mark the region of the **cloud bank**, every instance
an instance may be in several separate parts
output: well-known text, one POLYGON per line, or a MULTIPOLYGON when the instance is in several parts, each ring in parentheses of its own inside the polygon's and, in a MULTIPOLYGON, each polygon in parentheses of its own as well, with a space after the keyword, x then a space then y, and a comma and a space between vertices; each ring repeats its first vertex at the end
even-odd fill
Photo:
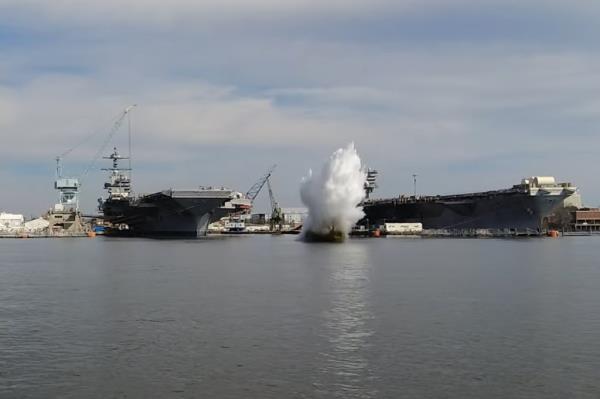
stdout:
MULTIPOLYGON (((110 119, 128 104, 139 104, 134 116, 136 173, 139 192, 169 187, 224 183, 243 191, 270 163, 279 162, 279 196, 284 204, 298 205, 297 184, 304 171, 340 144, 354 140, 366 164, 381 170, 380 195, 394 195, 411 190, 411 173, 419 173, 421 190, 434 194, 509 186, 528 174, 553 174, 581 185, 585 201, 594 206, 600 203, 594 168, 598 146, 600 63, 597 20, 600 6, 587 2, 529 1, 331 1, 170 1, 16 1, 0 0, 0 164, 4 181, 10 181, 14 193, 0 198, 0 209, 36 213, 53 203, 51 188, 33 197, 26 195, 31 186, 51 187, 53 158, 90 132, 107 130, 110 119)), ((76 172, 98 148, 90 145, 72 153, 67 165, 76 172)), ((102 175, 91 176, 83 206, 92 209, 101 187, 102 175)))

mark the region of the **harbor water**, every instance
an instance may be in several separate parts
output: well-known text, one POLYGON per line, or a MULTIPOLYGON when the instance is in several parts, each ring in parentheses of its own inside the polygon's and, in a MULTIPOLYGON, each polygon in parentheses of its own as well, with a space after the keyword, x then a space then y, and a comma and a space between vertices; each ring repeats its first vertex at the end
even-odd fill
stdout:
POLYGON ((352 239, 342 244, 310 244, 296 241, 294 236, 242 236, 184 240, 121 239, 117 238, 0 240, 0 398, 13 398, 517 398, 600 398, 600 263, 598 259, 599 237, 580 237, 520 239, 410 239, 406 238, 352 239))

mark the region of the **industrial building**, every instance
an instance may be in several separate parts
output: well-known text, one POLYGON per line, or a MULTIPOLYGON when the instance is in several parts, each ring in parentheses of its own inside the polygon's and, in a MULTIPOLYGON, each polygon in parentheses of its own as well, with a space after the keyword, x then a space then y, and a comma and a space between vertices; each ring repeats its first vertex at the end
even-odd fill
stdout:
POLYGON ((23 215, 19 214, 14 214, 2 212, 0 214, 0 230, 11 231, 17 229, 22 228, 24 223, 24 219, 23 215))
POLYGON ((600 233, 600 208, 582 208, 572 212, 572 218, 573 222, 572 227, 573 231, 578 232, 600 233))

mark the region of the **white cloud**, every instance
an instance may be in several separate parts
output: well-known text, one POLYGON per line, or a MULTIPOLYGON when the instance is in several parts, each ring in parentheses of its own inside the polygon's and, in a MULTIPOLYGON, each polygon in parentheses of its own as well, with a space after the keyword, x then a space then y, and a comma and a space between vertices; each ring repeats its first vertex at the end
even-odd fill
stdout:
MULTIPOLYGON (((318 141, 326 144, 336 142, 341 137, 359 137, 366 133, 366 126, 354 120, 336 120, 308 114, 301 109, 288 109, 277 107, 269 98, 238 95, 232 87, 219 87, 188 81, 184 84, 162 82, 150 88, 140 88, 135 98, 119 92, 106 93, 101 82, 88 78, 53 75, 38 79, 19 89, 5 89, 0 92, 0 101, 3 105, 0 122, 5 132, 4 142, 11 145, 0 147, 0 156, 7 158, 53 157, 88 135, 100 129, 108 133, 112 116, 129 103, 139 103, 138 109, 133 114, 136 130, 141 131, 143 141, 148 146, 183 152, 187 145, 219 144, 298 145, 305 146, 318 141), (20 148, 18 155, 14 153, 13 148, 20 148)), ((162 158, 175 159, 182 155, 178 153, 162 151, 162 158)), ((87 146, 79 156, 83 159, 95 150, 87 146)))

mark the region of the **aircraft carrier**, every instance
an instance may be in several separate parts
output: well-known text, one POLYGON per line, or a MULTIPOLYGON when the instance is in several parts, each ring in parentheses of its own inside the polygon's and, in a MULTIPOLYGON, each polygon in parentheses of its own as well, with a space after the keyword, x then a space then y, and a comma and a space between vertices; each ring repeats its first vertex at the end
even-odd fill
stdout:
POLYGON ((128 157, 120 156, 116 148, 110 156, 103 158, 112 160, 112 168, 102 169, 109 171, 109 181, 103 186, 108 192, 108 198, 99 200, 99 209, 102 213, 104 221, 111 226, 105 233, 115 235, 142 236, 191 236, 195 237, 205 235, 209 224, 227 215, 245 210, 251 206, 250 201, 244 198, 242 194, 223 188, 202 188, 191 190, 178 190, 170 189, 136 197, 131 194, 131 181, 128 173, 129 169, 119 167, 119 161, 128 157))
POLYGON ((400 196, 396 198, 365 200, 362 205, 366 216, 359 224, 375 226, 387 223, 421 223, 424 229, 466 230, 473 229, 505 230, 535 234, 540 234, 547 230, 555 212, 565 206, 565 201, 571 197, 578 198, 577 188, 570 183, 557 183, 554 177, 532 177, 522 179, 521 183, 510 188, 483 192, 449 195, 425 196, 400 196))

